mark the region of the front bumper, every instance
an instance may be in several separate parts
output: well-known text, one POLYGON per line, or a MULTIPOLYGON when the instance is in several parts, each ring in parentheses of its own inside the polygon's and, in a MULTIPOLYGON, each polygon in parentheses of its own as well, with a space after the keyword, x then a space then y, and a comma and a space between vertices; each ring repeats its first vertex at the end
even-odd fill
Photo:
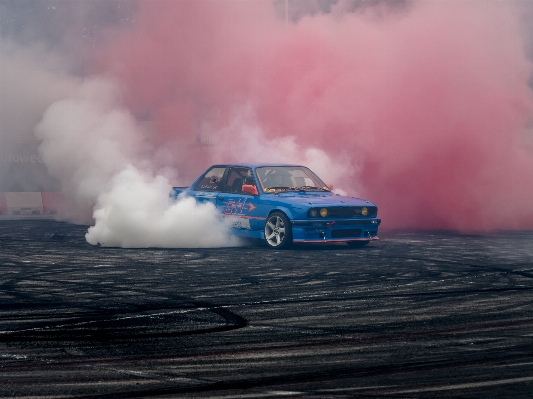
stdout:
POLYGON ((292 228, 293 242, 307 242, 311 243, 326 242, 336 242, 367 241, 378 240, 378 227, 381 223, 381 220, 377 218, 369 218, 369 219, 311 220, 295 220, 291 222, 292 228))

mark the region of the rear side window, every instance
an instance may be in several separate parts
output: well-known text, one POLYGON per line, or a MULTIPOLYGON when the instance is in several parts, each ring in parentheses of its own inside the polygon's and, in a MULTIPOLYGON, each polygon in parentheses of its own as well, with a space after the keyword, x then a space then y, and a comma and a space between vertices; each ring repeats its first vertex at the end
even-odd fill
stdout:
POLYGON ((221 188, 221 184, 224 173, 226 169, 225 167, 214 167, 205 173, 202 177, 196 184, 194 188, 195 191, 219 191, 221 188))

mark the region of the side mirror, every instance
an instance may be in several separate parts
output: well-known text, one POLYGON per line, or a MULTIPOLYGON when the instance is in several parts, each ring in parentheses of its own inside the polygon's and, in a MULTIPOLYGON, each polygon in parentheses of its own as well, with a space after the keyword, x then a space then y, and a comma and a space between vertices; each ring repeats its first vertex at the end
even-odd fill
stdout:
POLYGON ((242 187, 242 192, 245 193, 255 195, 259 195, 257 188, 255 185, 243 184, 242 187))
POLYGON ((326 185, 330 191, 333 191, 333 184, 329 183, 326 184, 326 185))

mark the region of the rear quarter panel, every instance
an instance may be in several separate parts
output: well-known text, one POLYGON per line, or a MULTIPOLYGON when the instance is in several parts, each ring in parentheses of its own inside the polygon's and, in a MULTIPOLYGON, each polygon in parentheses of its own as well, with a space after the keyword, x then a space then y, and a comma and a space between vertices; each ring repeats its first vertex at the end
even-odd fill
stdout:
POLYGON ((172 187, 172 188, 169 194, 169 200, 174 202, 177 201, 179 195, 188 189, 190 187, 172 187))

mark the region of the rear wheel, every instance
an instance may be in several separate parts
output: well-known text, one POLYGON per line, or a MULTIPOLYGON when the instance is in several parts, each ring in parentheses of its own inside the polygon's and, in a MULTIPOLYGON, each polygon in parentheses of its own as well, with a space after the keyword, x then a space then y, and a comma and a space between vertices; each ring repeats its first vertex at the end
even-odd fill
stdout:
POLYGON ((279 249, 288 247, 292 242, 292 232, 289 220, 285 214, 281 212, 273 212, 268 216, 264 230, 266 244, 270 247, 279 249))

